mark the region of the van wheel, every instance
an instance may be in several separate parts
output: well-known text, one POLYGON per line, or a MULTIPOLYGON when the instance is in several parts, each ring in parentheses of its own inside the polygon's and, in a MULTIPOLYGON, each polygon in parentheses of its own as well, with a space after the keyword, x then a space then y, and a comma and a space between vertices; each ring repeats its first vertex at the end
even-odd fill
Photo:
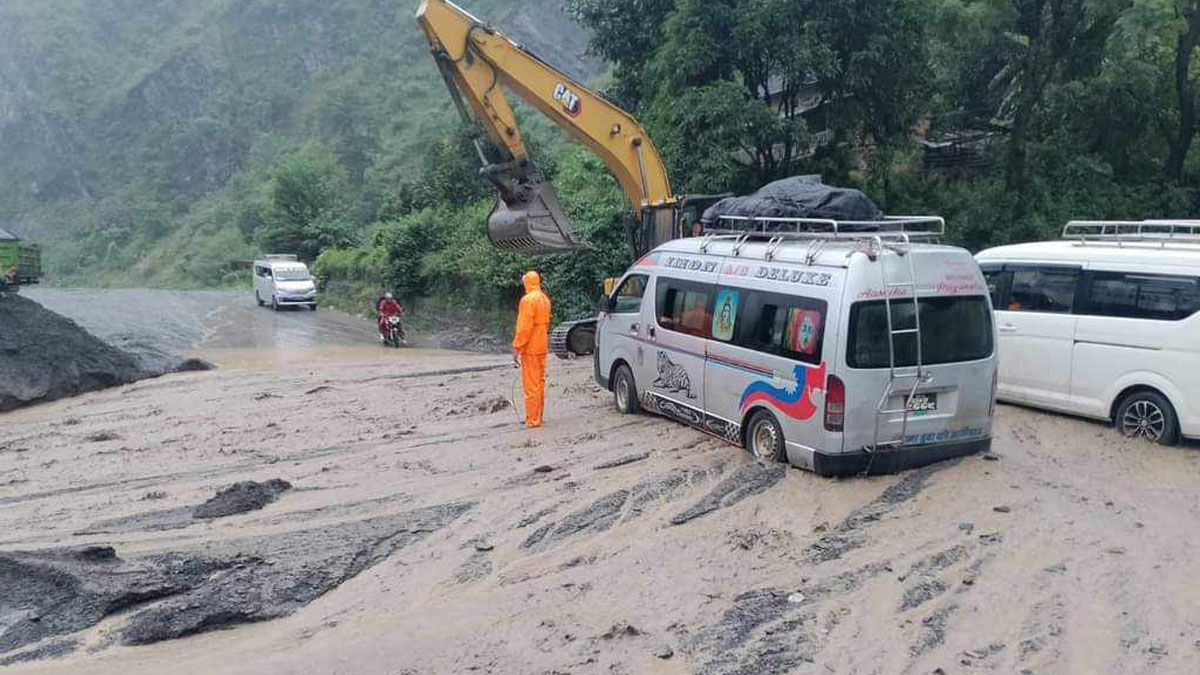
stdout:
POLYGON ((258 292, 256 290, 255 295, 256 302, 258 307, 263 307, 264 303, 260 296, 258 292))
POLYGON ((746 448, 756 459, 767 462, 784 462, 785 453, 783 431, 773 415, 763 409, 753 415, 748 423, 745 438, 746 448))
POLYGON ((1125 437, 1144 439, 1162 445, 1169 446, 1177 444, 1179 439, 1179 431, 1176 413, 1170 403, 1159 393, 1152 391, 1142 391, 1131 394, 1123 400, 1116 413, 1115 424, 1125 437))
POLYGON ((622 364, 617 368, 614 378, 613 387, 615 403, 619 412, 623 414, 636 414, 640 412, 640 405, 635 381, 632 373, 627 365, 622 364))

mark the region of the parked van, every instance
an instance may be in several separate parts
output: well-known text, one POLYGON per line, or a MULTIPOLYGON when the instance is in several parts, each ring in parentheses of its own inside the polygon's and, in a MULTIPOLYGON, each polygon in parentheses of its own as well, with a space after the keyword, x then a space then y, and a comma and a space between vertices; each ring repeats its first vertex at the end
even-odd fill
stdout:
POLYGON ((981 251, 976 257, 985 273, 996 311, 999 340, 1000 372, 998 394, 1001 400, 1113 422, 1124 435, 1172 445, 1182 436, 1200 437, 1200 223, 1193 221, 1098 222, 1082 221, 1067 225, 1062 240, 1000 247, 981 251))
POLYGON ((268 255, 254 262, 254 289, 256 302, 259 306, 270 305, 272 309, 278 311, 281 307, 294 306, 305 306, 314 312, 318 306, 316 287, 308 268, 293 255, 268 255))
POLYGON ((613 391, 617 408, 625 414, 645 410, 667 416, 742 446, 763 460, 782 461, 826 475, 889 472, 990 448, 996 367, 991 307, 984 279, 971 255, 963 249, 913 241, 942 234, 941 218, 902 218, 867 224, 790 218, 737 223, 760 232, 723 234, 666 242, 636 263, 605 301, 599 320, 595 366, 598 383, 613 391))

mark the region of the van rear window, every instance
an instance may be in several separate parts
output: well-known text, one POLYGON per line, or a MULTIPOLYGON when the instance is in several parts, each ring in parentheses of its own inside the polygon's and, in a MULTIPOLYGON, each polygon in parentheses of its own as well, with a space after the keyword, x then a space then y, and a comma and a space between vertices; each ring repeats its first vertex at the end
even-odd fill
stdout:
MULTIPOLYGON (((977 360, 990 356, 993 351, 992 317, 986 298, 977 296, 919 298, 922 360, 925 365, 933 365, 977 360)), ((854 304, 851 309, 848 340, 847 363, 852 368, 888 368, 890 364, 888 324, 885 301, 871 301, 854 304)), ((895 334, 895 366, 900 367, 916 366, 916 334, 895 334)), ((912 301, 905 299, 892 300, 892 330, 898 331, 915 328, 912 301)))

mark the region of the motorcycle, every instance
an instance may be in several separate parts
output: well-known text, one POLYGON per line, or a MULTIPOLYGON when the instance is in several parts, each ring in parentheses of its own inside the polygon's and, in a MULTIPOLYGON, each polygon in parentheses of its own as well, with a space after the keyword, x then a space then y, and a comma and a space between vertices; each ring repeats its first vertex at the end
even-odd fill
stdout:
POLYGON ((400 316, 391 316, 386 318, 384 325, 383 341, 384 347, 393 347, 398 348, 406 343, 405 334, 400 316))

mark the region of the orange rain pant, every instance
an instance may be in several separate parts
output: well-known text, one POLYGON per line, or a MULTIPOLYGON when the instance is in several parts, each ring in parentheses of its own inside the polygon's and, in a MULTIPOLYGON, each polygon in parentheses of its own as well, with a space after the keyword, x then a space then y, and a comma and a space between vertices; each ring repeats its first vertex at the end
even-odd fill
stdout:
POLYGON ((545 394, 545 371, 547 355, 543 354, 522 354, 522 377, 526 411, 526 426, 530 428, 540 427, 543 422, 543 417, 545 394))

